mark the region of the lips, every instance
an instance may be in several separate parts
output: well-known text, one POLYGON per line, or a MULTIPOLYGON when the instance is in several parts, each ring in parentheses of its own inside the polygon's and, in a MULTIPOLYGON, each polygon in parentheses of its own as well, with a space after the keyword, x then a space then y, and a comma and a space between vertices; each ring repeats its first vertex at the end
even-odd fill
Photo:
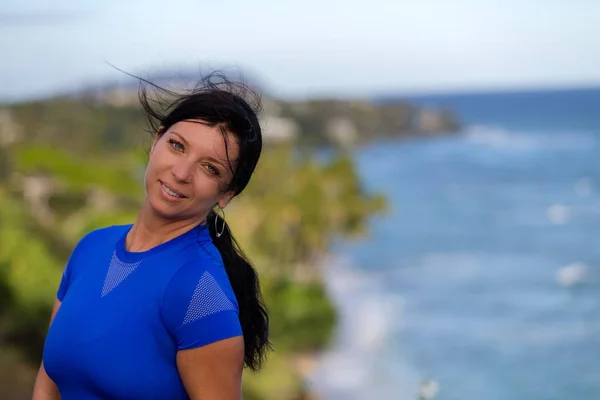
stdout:
POLYGON ((165 183, 161 181, 160 180, 161 185, 166 192, 170 195, 174 197, 180 198, 184 198, 188 197, 186 196, 165 183))

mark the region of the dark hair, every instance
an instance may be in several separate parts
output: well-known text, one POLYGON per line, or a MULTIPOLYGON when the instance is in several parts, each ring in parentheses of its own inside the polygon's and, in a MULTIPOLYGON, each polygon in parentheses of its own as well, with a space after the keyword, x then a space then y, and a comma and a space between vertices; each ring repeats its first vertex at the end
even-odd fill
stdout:
MULTIPOLYGON (((247 185, 259 160, 262 149, 262 138, 261 129, 257 115, 260 111, 260 96, 247 85, 240 81, 236 82, 228 80, 224 74, 215 72, 200 80, 193 89, 174 92, 140 77, 139 99, 153 133, 160 135, 167 131, 172 125, 184 120, 198 120, 205 125, 221 128, 227 152, 227 135, 232 134, 237 140, 239 153, 235 169, 227 155, 233 176, 225 191, 233 191, 235 195, 242 192, 247 185), (151 85, 154 98, 148 97, 148 91, 145 84, 151 85)), ((244 364, 255 371, 259 370, 271 345, 269 341, 269 318, 262 297, 257 273, 233 236, 225 221, 212 210, 207 217, 207 221, 212 221, 217 218, 218 227, 223 227, 223 234, 217 237, 214 223, 207 223, 214 244, 221 255, 234 292, 239 305, 239 317, 243 333, 245 348, 244 364)))

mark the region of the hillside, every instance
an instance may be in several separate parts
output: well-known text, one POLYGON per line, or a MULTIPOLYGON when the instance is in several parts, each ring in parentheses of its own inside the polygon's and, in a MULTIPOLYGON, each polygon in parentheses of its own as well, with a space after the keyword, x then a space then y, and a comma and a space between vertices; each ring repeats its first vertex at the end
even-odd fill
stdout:
MULTIPOLYGON (((275 141, 294 139, 297 143, 310 146, 345 146, 359 145, 380 138, 404 138, 457 133, 461 126, 458 118, 446 109, 422 106, 418 106, 403 99, 390 100, 385 102, 367 99, 311 99, 304 101, 283 100, 272 95, 255 79, 250 79, 248 84, 262 92, 265 109, 262 118, 265 135, 275 141)), ((125 79, 118 82, 93 85, 64 97, 75 100, 126 108, 136 107, 138 103, 138 80, 125 79)), ((193 86, 195 74, 191 70, 175 73, 161 71, 150 76, 149 80, 161 86, 169 88, 188 88, 193 86)))

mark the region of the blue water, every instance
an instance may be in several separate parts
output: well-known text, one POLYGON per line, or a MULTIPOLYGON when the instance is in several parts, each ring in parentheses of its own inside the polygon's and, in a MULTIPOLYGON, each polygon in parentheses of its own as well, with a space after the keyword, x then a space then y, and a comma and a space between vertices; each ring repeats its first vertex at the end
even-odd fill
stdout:
POLYGON ((356 243, 341 243, 336 249, 340 265, 327 271, 331 291, 343 317, 336 343, 322 360, 313 382, 326 400, 415 399, 419 383, 429 378, 438 382, 438 400, 498 399, 525 400, 583 399, 600 398, 600 90, 583 91, 447 96, 416 99, 423 104, 441 104, 457 112, 466 126, 459 135, 417 141, 376 143, 357 152, 359 171, 367 189, 385 193, 391 208, 386 215, 372 219, 369 238, 356 243))

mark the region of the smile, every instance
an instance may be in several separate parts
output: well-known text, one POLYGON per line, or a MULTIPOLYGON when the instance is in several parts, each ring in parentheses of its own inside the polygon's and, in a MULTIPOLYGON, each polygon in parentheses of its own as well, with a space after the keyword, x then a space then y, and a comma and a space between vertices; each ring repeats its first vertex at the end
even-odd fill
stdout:
POLYGON ((180 198, 184 198, 187 197, 182 194, 175 191, 169 187, 165 184, 161 182, 161 185, 164 191, 169 195, 173 197, 180 198))

